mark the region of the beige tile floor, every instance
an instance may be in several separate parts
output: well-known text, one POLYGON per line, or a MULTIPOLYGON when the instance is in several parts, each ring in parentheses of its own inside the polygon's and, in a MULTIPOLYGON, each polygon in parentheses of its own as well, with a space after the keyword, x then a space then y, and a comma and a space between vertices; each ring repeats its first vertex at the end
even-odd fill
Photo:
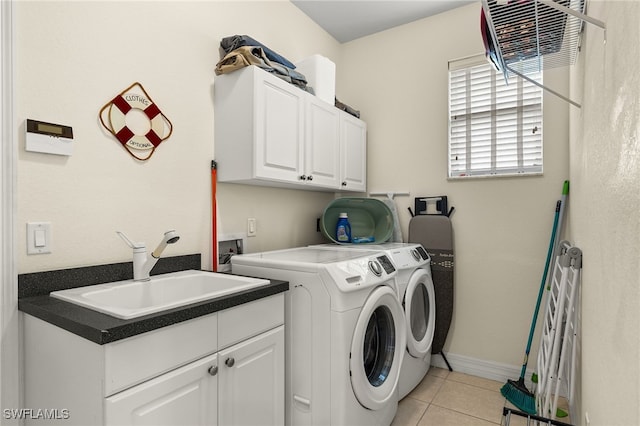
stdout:
MULTIPOLYGON (((503 407, 507 406, 513 408, 499 392, 504 383, 438 368, 432 367, 425 378, 412 392, 399 402, 398 411, 391 426, 489 426, 505 424, 502 417, 503 407)), ((509 425, 514 426, 527 425, 527 419, 523 417, 512 416, 509 425)), ((571 423, 565 417, 562 422, 571 423)))

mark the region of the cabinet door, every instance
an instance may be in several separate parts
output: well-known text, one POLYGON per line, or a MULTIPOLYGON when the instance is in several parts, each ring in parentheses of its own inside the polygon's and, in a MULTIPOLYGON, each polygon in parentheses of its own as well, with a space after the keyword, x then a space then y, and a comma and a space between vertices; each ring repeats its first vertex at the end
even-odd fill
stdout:
POLYGON ((332 105, 326 103, 313 96, 308 96, 305 112, 306 121, 305 132, 305 174, 308 185, 319 186, 336 189, 340 187, 340 163, 339 159, 340 151, 340 111, 332 105))
POLYGON ((366 123, 346 113, 341 113, 341 190, 366 192, 366 123))
POLYGON ((256 85, 255 124, 255 177, 288 182, 299 182, 303 172, 303 115, 304 101, 302 97, 304 92, 292 86, 282 86, 289 84, 268 74, 260 73, 257 77, 256 85))
POLYGON ((218 361, 217 353, 162 375, 156 378, 114 395, 105 399, 105 425, 141 425, 156 426, 217 425, 217 393, 218 379, 217 373, 218 361))
POLYGON ((219 353, 220 366, 219 383, 219 421, 221 425, 284 425, 284 326, 280 326, 269 331, 235 345, 219 353))

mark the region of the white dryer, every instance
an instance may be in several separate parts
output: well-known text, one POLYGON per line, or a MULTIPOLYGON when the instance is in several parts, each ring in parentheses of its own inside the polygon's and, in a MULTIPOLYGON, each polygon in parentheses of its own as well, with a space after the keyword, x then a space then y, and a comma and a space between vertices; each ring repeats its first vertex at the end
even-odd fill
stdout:
POLYGON ((286 374, 285 401, 286 425, 390 425, 397 409, 397 387, 406 338, 402 308, 398 300, 395 284, 396 269, 385 253, 357 250, 331 250, 308 247, 234 256, 231 263, 233 273, 289 281, 290 289, 285 295, 286 374))
POLYGON ((403 358, 403 362, 398 387, 398 398, 402 399, 420 383, 430 368, 432 343, 435 329, 435 292, 431 274, 430 257, 420 243, 385 243, 380 244, 347 245, 329 244, 311 246, 333 250, 354 250, 379 251, 388 255, 397 269, 396 282, 399 300, 403 307, 407 336, 407 343, 403 358))

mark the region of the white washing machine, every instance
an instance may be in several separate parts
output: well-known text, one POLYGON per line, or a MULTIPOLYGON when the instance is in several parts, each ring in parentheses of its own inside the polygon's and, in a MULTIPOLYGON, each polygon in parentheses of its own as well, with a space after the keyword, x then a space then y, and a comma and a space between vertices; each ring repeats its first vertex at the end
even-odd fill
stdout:
POLYGON ((290 289, 285 295, 286 374, 285 381, 285 417, 287 425, 390 425, 397 410, 397 387, 406 338, 402 308, 398 300, 395 283, 396 269, 385 253, 357 250, 330 250, 310 247, 232 256, 232 273, 283 280, 290 282, 290 289))
POLYGON ((333 250, 354 250, 379 251, 388 255, 392 260, 397 269, 396 282, 399 300, 403 307, 407 336, 407 343, 403 358, 398 388, 398 398, 402 399, 420 383, 430 368, 432 343, 435 329, 435 293, 431 274, 430 257, 420 243, 385 243, 380 244, 349 245, 329 244, 311 246, 333 250))

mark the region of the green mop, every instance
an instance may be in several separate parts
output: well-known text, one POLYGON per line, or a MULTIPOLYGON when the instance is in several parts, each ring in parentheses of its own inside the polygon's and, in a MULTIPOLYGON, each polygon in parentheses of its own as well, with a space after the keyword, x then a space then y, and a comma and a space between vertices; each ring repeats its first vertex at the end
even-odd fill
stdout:
MULTIPOLYGON (((556 236, 561 209, 563 206, 563 201, 559 200, 556 205, 555 214, 552 232, 543 274, 530 330, 523 363, 519 379, 517 380, 508 380, 506 384, 501 388, 501 394, 511 403, 524 412, 535 415, 537 411, 535 401, 535 395, 527 389, 524 380, 532 341, 537 321, 538 313, 545 288, 546 281, 550 263, 554 249, 556 236)), ((565 181, 563 186, 562 199, 565 200, 569 190, 569 182, 565 181)))

